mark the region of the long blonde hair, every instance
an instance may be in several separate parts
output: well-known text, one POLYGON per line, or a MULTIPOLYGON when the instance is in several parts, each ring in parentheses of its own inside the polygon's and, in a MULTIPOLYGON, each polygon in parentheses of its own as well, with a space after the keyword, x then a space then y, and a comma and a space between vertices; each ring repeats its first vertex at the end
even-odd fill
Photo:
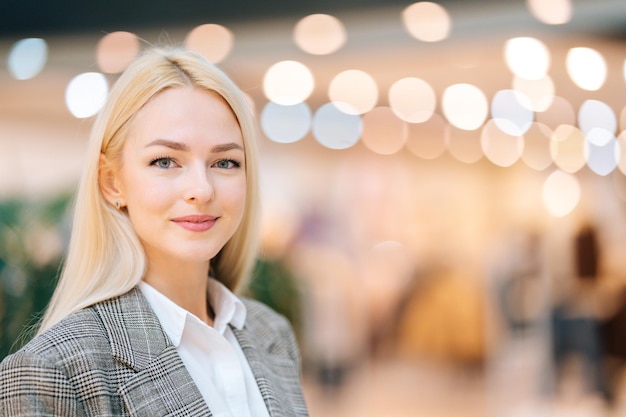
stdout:
POLYGON ((211 261, 211 274, 235 292, 246 279, 255 261, 258 243, 258 182, 256 146, 256 126, 253 113, 246 97, 240 90, 222 71, 193 52, 176 48, 153 48, 146 51, 127 68, 114 85, 106 103, 93 125, 86 157, 86 164, 74 202, 74 218, 68 251, 57 286, 39 328, 39 334, 74 312, 97 302, 126 293, 140 282, 146 269, 146 256, 127 215, 111 206, 105 199, 99 185, 99 162, 101 153, 109 160, 117 161, 120 157, 130 123, 141 108, 159 93, 166 89, 179 86, 191 86, 216 92, 226 100, 236 117, 242 132, 246 163, 247 188, 245 214, 235 234, 211 261))

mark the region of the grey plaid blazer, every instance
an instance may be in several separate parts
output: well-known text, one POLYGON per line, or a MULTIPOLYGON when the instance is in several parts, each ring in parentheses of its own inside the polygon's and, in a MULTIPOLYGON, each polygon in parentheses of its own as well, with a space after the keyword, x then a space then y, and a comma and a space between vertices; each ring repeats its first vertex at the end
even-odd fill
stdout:
MULTIPOLYGON (((32 340, 18 352, 7 357, 0 365, 0 416, 212 416, 211 412, 191 378, 177 352, 164 332, 156 316, 139 290, 134 289, 126 294, 97 304, 75 313, 32 340)), ((271 417, 299 417, 308 415, 300 384, 300 357, 292 330, 286 319, 258 302, 244 299, 248 313, 245 326, 242 330, 232 329, 248 360, 271 417)))

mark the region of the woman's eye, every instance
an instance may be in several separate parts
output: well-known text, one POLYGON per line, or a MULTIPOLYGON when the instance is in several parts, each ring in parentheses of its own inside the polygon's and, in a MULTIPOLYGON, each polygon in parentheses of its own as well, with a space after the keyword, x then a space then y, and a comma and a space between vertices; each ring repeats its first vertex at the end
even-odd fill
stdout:
POLYGON ((167 169, 172 168, 176 165, 173 159, 165 157, 161 157, 156 159, 151 162, 151 165, 155 166, 159 168, 167 169))
POLYGON ((240 163, 234 160, 228 159, 223 159, 225 160, 220 160, 216 162, 215 166, 218 168, 223 169, 230 169, 240 167, 240 163))

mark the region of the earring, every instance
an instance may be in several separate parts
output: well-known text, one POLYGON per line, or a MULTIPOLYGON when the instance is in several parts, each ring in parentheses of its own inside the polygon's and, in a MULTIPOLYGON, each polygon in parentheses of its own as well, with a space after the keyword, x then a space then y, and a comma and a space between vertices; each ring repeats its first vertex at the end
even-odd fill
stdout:
POLYGON ((119 200, 115 200, 115 206, 117 210, 120 210, 121 206, 121 201, 119 200))

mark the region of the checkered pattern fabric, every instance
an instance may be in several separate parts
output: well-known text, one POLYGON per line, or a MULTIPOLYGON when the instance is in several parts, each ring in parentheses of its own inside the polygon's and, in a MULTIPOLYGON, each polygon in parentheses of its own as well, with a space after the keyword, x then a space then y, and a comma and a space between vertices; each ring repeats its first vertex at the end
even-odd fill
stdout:
MULTIPOLYGON (((32 340, 21 350, 7 357, 0 365, 0 416, 151 416, 208 416, 212 415, 175 349, 162 329, 158 319, 139 290, 133 289, 127 294, 96 304, 72 315, 32 340)), ((243 330, 233 330, 249 362, 271 417, 302 417, 308 415, 300 384, 300 356, 292 330, 286 319, 258 302, 244 299, 248 314, 243 330)))

